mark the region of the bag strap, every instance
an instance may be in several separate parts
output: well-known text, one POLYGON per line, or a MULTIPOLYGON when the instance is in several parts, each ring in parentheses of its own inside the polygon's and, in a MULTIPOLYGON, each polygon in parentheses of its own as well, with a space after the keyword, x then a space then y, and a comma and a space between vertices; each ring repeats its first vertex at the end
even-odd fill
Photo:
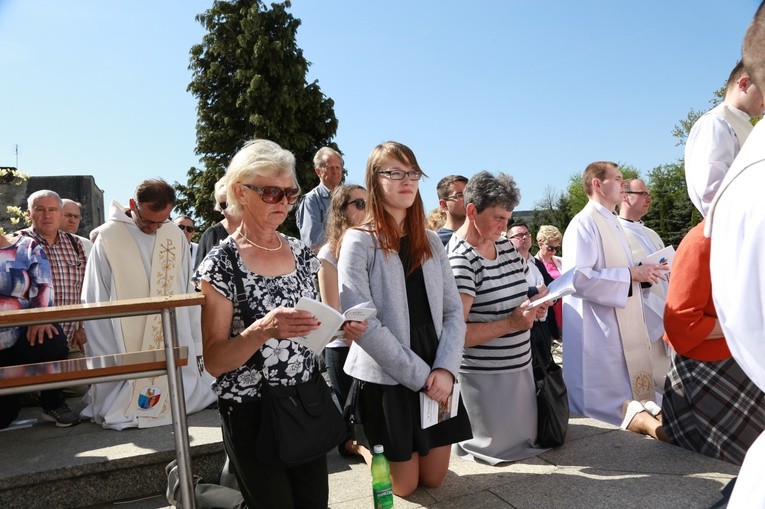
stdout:
POLYGON ((80 258, 80 250, 77 242, 73 235, 71 233, 64 231, 64 232, 69 239, 70 242, 75 252, 78 259, 80 258))

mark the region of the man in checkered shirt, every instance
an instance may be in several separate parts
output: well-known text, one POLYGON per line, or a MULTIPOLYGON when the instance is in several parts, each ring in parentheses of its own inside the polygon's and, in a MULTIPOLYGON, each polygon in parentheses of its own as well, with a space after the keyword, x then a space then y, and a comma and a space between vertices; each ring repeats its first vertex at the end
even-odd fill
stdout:
MULTIPOLYGON (((28 207, 27 213, 31 221, 31 227, 19 231, 18 233, 34 238, 44 250, 49 260, 54 286, 54 306, 68 305, 81 303, 81 292, 85 271, 86 259, 81 241, 76 237, 60 229, 63 219, 63 201, 56 192, 49 190, 40 190, 31 194, 27 199, 28 207)), ((82 357, 86 340, 85 331, 78 322, 60 323, 69 342, 70 353, 69 358, 82 357)), ((88 389, 85 385, 78 392, 83 393, 88 389)), ((62 422, 56 417, 57 426, 62 422)), ((70 417, 63 420, 67 421, 72 420, 70 417)), ((77 415, 72 414, 78 421, 77 415)))

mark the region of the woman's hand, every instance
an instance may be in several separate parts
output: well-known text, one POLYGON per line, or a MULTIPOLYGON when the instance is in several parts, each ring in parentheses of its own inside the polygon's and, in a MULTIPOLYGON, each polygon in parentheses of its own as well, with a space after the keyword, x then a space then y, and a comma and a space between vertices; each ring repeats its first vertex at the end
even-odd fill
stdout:
POLYGON ((510 327, 511 331, 530 330, 537 315, 538 308, 528 309, 530 302, 527 300, 513 310, 513 311, 506 319, 510 327))
POLYGON ((56 328, 51 324, 46 324, 42 325, 28 326, 26 337, 32 347, 35 343, 42 344, 44 340, 53 338, 57 332, 56 328))
POLYGON ((341 329, 344 335, 345 344, 350 347, 350 344, 354 341, 360 338, 365 332, 369 321, 365 320, 360 322, 358 321, 347 321, 342 325, 341 329))
POLYGON ((427 379, 425 387, 426 387, 425 393, 432 399, 442 404, 446 404, 451 396, 454 382, 454 377, 448 370, 441 368, 437 368, 431 372, 427 379))
POLYGON ((319 327, 320 323, 314 315, 308 311, 304 310, 298 310, 294 308, 279 307, 270 311, 262 318, 256 321, 242 332, 242 336, 246 336, 246 333, 252 329, 261 331, 271 338, 289 338, 299 336, 304 336, 319 327))

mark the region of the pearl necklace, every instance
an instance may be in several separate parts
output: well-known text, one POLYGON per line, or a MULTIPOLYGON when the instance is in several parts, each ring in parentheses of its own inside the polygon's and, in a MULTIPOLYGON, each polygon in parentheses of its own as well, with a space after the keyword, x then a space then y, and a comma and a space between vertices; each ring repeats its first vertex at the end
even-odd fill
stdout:
POLYGON ((277 238, 279 242, 278 246, 274 248, 270 248, 262 246, 254 242, 245 236, 243 232, 240 229, 238 232, 242 239, 253 246, 262 250, 272 252, 277 251, 282 248, 283 243, 282 242, 281 237, 277 232, 277 238))

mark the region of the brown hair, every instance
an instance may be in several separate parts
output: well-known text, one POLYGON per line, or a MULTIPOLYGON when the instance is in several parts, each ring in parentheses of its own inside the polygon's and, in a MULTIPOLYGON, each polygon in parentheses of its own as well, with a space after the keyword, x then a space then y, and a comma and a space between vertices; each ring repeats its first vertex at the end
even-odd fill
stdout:
POLYGON ((390 251, 398 252, 400 248, 400 236, 403 232, 408 235, 411 254, 410 274, 433 255, 426 233, 425 215, 423 203, 418 189, 414 202, 407 212, 403 223, 404 231, 402 232, 393 217, 385 210, 379 181, 376 171, 380 169, 380 165, 385 158, 392 158, 422 173, 414 154, 410 148, 398 142, 389 141, 376 146, 369 155, 366 166, 365 180, 369 195, 368 204, 368 220, 364 226, 375 233, 378 239, 380 247, 386 254, 390 251))
POLYGON ((325 228, 327 242, 334 257, 338 259, 343 235, 346 230, 350 226, 348 216, 346 212, 350 197, 355 190, 366 190, 362 186, 353 184, 337 186, 332 192, 330 205, 325 228))
POLYGON ((589 164, 584 171, 583 176, 583 185, 584 191, 587 196, 591 196, 593 191, 592 184, 592 179, 596 178, 600 180, 604 180, 609 167, 619 168, 616 163, 609 161, 597 161, 589 164))
POLYGON ((135 191, 134 197, 137 204, 146 206, 151 210, 156 212, 164 210, 168 205, 175 205, 176 199, 176 195, 174 190, 165 180, 156 178, 158 179, 147 179, 140 182, 135 191))

